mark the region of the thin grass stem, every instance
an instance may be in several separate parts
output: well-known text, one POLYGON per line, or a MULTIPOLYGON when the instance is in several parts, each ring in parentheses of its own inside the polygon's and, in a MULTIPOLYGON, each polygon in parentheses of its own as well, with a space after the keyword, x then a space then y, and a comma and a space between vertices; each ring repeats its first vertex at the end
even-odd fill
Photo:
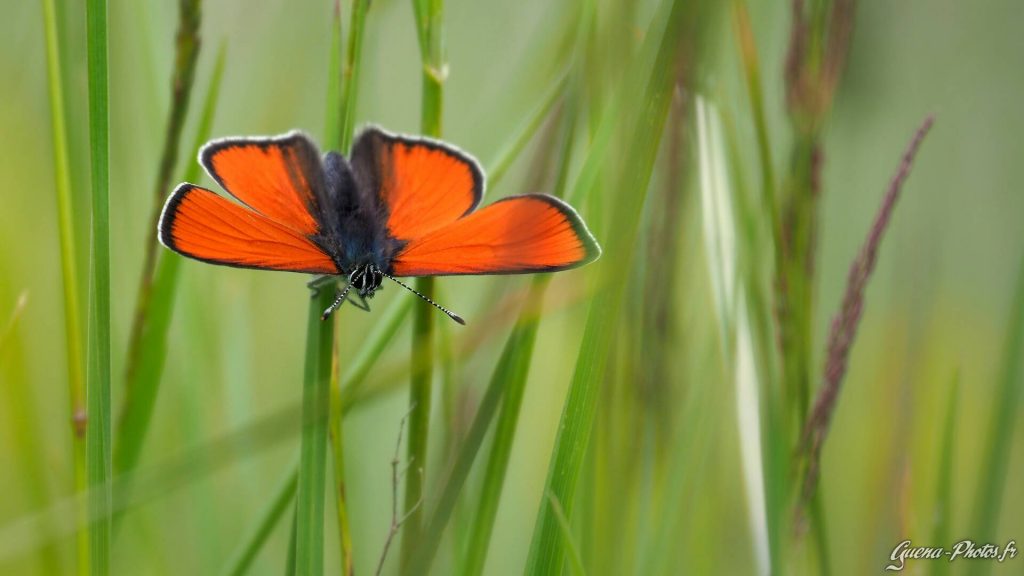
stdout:
POLYGON ((335 295, 332 290, 321 289, 310 300, 307 323, 305 366, 303 382, 302 426, 300 462, 297 488, 295 566, 296 574, 319 576, 323 573, 324 501, 325 494, 327 441, 328 437, 331 365, 335 314, 321 321, 321 312, 331 305, 335 295))
POLYGON ((366 17, 371 4, 370 0, 353 0, 351 14, 351 30, 348 41, 348 48, 346 61, 342 74, 342 113, 340 131, 340 141, 339 145, 341 150, 348 150, 352 141, 355 124, 355 114, 357 107, 362 61, 361 57, 366 17))
MULTIPOLYGON (((405 484, 405 510, 411 510, 423 497, 423 485, 426 474, 429 421, 431 407, 434 353, 433 348, 435 312, 430 306, 420 306, 415 309, 413 318, 412 373, 410 384, 410 406, 412 411, 409 418, 408 459, 417 471, 408 475, 405 484)), ((446 74, 443 52, 443 0, 413 0, 413 4, 421 50, 422 73, 421 133, 436 138, 441 136, 443 111, 443 84, 446 74)), ((407 568, 422 531, 423 512, 418 509, 404 522, 402 531, 401 566, 407 568)), ((435 299, 435 283, 432 277, 417 278, 416 289, 427 299, 435 299)))
MULTIPOLYGON (((345 493, 344 440, 342 414, 342 392, 340 384, 340 358, 341 332, 339 323, 335 323, 332 351, 328 430, 334 483, 333 490, 339 540, 339 551, 344 574, 351 574, 351 541, 345 493)), ((342 36, 341 1, 335 0, 333 10, 327 84, 324 148, 334 150, 340 146, 345 103, 342 99, 342 56, 341 52, 342 36)))
MULTIPOLYGON (((361 0, 354 0, 352 7, 352 27, 347 58, 343 68, 341 58, 342 30, 340 1, 335 3, 332 36, 327 100, 328 108, 326 132, 328 149, 340 148, 347 151, 352 140, 361 58, 363 30, 369 3, 361 0)), ((332 454, 336 516, 338 524, 339 546, 343 574, 349 575, 354 572, 351 534, 345 488, 343 401, 339 358, 340 330, 336 329, 333 346, 330 391, 330 410, 328 428, 332 454)))
MULTIPOLYGON (((54 177, 57 200, 64 302, 65 334, 72 437, 73 469, 73 490, 75 494, 83 494, 88 488, 85 430, 86 408, 86 387, 83 337, 79 296, 79 287, 71 185, 70 181, 64 90, 61 73, 60 40, 57 24, 57 9, 54 0, 43 0, 43 8, 53 147, 54 177)), ((76 566, 78 574, 87 574, 89 565, 88 509, 80 504, 75 512, 76 522, 79 527, 76 537, 76 566)))

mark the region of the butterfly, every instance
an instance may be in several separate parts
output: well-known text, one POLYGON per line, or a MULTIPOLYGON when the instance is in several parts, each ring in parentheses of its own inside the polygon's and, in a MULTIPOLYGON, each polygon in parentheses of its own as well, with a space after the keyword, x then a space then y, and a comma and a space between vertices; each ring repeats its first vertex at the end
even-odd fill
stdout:
POLYGON ((178 185, 166 202, 158 222, 158 238, 165 247, 184 256, 209 263, 236 267, 319 274, 311 288, 341 278, 347 284, 323 315, 325 319, 345 301, 352 289, 365 306, 386 277, 412 291, 462 325, 463 319, 400 281, 398 277, 552 272, 576 267, 596 260, 602 250, 574 208, 556 197, 544 194, 511 195, 476 211, 485 188, 485 175, 474 157, 440 140, 393 134, 373 126, 364 129, 355 140, 348 158, 332 150, 321 156, 312 139, 298 131, 267 138, 228 138, 211 141, 199 151, 199 161, 211 177, 238 202, 188 182, 178 185))

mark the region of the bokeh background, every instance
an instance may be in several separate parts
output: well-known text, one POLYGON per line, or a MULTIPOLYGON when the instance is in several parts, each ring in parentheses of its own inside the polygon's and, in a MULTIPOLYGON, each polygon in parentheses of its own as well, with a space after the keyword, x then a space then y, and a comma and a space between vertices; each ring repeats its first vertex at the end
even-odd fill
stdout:
MULTIPOLYGON (((845 290, 846 276, 906 144, 925 115, 937 115, 885 237, 822 461, 822 495, 833 574, 880 573, 897 542, 932 543, 943 435, 957 374, 950 532, 955 539, 969 538, 1005 355, 1019 359, 1023 350, 1006 350, 1016 279, 1022 260, 1024 81, 1024 4, 1011 1, 858 1, 847 63, 824 131, 811 382, 820 382, 828 326, 845 290)), ((694 116, 673 114, 686 153, 661 158, 650 188, 664 187, 670 163, 680 169, 677 212, 671 215, 672 259, 647 259, 621 272, 671 283, 670 307, 663 311, 672 363, 655 383, 633 368, 647 358, 634 323, 625 322, 601 398, 592 445, 609 447, 613 468, 592 453, 583 467, 582 511, 571 518, 588 573, 643 573, 648 542, 667 539, 656 573, 764 573, 757 551, 761 535, 744 474, 736 390, 724 359, 706 258, 694 116), (642 400, 650 389, 666 390, 656 403, 642 400), (624 423, 642 424, 644 432, 634 436, 624 423), (685 404, 700 389, 698 411, 685 404)), ((303 276, 213 267, 192 261, 184 263, 160 392, 140 466, 151 471, 190 454, 178 476, 153 480, 149 493, 127 511, 114 548, 115 574, 219 574, 297 458, 307 296, 303 276)), ((37 2, 6 2, 0 18, 0 73, 5 79, 0 114, 0 491, 0 573, 73 572, 73 527, 59 509, 73 489, 67 373, 42 12, 37 2)), ((274 134, 298 127, 323 140, 332 3, 230 0, 204 4, 195 92, 175 178, 195 159, 188 149, 219 45, 224 47, 226 66, 212 130, 214 136, 274 134)), ((128 336, 163 138, 178 12, 176 3, 112 1, 110 7, 111 184, 114 412, 118 412, 128 336)), ((552 83, 566 27, 576 26, 568 2, 448 0, 444 18, 449 73, 444 94, 444 137, 490 165, 552 83)), ((524 569, 556 432, 583 334, 593 277, 584 269, 558 274, 548 291, 485 572, 516 575, 524 569)), ((375 571, 391 520, 391 464, 400 422, 408 407, 406 383, 411 336, 406 322, 367 379, 371 394, 345 417, 346 479, 357 574, 375 571)), ((495 313, 529 286, 529 279, 484 277, 440 280, 439 300, 479 327, 438 326, 445 339, 458 345, 472 335, 473 350, 438 370, 426 507, 475 411, 516 314, 495 313)), ((410 134, 420 131, 420 62, 411 6, 406 1, 374 0, 368 17, 356 119, 410 134)), ((700 93, 735 123, 741 167, 752 183, 758 174, 755 135, 729 4, 702 21, 700 80, 679 93, 689 107, 700 93)), ((82 303, 86 302, 89 199, 84 2, 66 2, 60 20, 82 303)), ((789 2, 752 2, 748 8, 760 64, 774 168, 784 174, 791 135, 786 114, 783 68, 792 24, 789 2)), ((1019 422, 1008 430, 1007 473, 995 543, 1024 539, 1024 434, 1019 422)), ((644 0, 629 21, 603 17, 608 63, 636 52, 658 3, 644 0)), ((532 167, 546 152, 536 137, 485 199, 551 188, 532 167)), ((388 302, 410 296, 388 286, 369 315, 345 307, 340 316, 340 360, 349 359, 388 302)), ((434 571, 453 571, 476 495, 461 499, 434 571)), ((290 537, 286 516, 256 559, 252 574, 280 573, 290 537)), ((578 207, 607 249, 610 214, 594 198, 578 207)), ((795 573, 821 573, 805 535, 785 563, 795 573)), ((336 523, 327 515, 327 562, 337 569, 336 523)), ((627 289, 624 317, 643 309, 644 291, 627 289)), ((992 573, 1021 574, 1024 560, 1020 555, 992 573)), ((616 143, 610 163, 627 163, 630 149, 616 143)), ((931 573, 934 564, 911 563, 914 574, 931 573)), ((655 208, 648 205, 641 228, 641 242, 655 208)), ((479 464, 470 478, 467 495, 479 486, 479 464)), ((953 562, 954 574, 978 566, 953 562)))

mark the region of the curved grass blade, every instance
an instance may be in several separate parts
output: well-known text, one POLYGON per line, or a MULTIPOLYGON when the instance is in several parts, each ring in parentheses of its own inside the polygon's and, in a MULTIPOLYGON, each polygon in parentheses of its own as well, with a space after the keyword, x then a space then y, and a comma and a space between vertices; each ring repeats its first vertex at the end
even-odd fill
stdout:
MULTIPOLYGON (((992 413, 980 478, 975 501, 975 514, 970 535, 977 542, 995 542, 1008 473, 1008 468, 1017 418, 1021 410, 1021 397, 1024 386, 1024 363, 1021 358, 1024 354, 1024 258, 1022 258, 1001 359, 1000 379, 993 400, 992 413)), ((993 562, 972 562, 969 573, 976 575, 989 573, 993 562)))
MULTIPOLYGON (((561 504, 567 516, 571 517, 577 483, 593 425, 599 387, 613 342, 628 275, 613 273, 628 267, 631 260, 641 212, 667 116, 681 51, 684 24, 688 18, 684 1, 666 1, 662 8, 671 10, 661 32, 648 31, 650 46, 658 46, 650 75, 642 80, 643 91, 637 103, 642 107, 630 131, 633 156, 628 167, 620 175, 615 189, 630 191, 616 196, 611 213, 616 215, 607 236, 616 240, 607 247, 604 264, 599 267, 601 288, 592 301, 578 359, 556 439, 545 487, 561 504)), ((558 574, 562 572, 566 551, 556 516, 547 502, 542 502, 533 536, 526 573, 543 574, 558 574)))

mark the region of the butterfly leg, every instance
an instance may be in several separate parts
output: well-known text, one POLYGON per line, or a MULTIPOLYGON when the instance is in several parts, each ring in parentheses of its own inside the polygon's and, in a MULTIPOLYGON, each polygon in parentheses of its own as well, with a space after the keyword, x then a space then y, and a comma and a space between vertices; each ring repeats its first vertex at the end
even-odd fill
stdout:
POLYGON ((323 275, 315 278, 306 284, 311 291, 311 298, 316 298, 319 294, 320 289, 331 284, 336 282, 339 276, 331 275, 323 275))
POLYGON ((355 295, 361 303, 357 303, 355 298, 348 298, 348 301, 354 306, 364 311, 369 312, 370 308, 366 299, 363 295, 357 292, 355 295))

